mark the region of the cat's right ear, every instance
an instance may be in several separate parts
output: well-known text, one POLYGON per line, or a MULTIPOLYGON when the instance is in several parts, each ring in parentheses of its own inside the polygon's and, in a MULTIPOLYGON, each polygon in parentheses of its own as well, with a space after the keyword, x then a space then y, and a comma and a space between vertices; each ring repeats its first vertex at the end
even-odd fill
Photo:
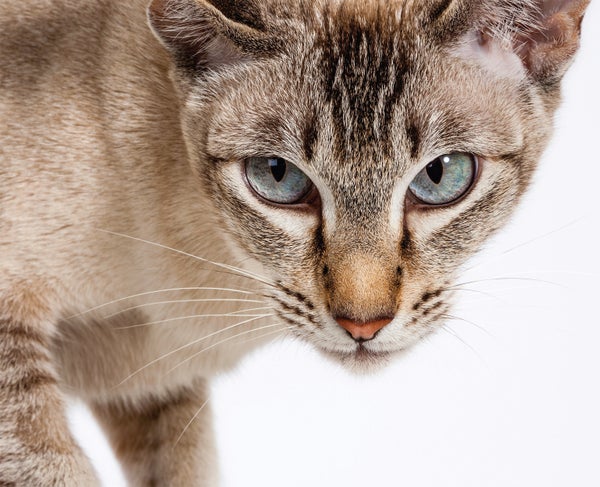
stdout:
POLYGON ((587 6, 591 0, 435 0, 434 18, 436 27, 445 35, 444 41, 457 34, 461 43, 459 54, 496 71, 519 75, 519 71, 535 81, 546 85, 550 85, 560 81, 578 48, 582 21, 587 6))
POLYGON ((187 71, 198 72, 208 70, 218 70, 239 62, 266 56, 278 50, 279 46, 276 36, 269 33, 258 4, 253 0, 240 1, 236 0, 153 0, 148 8, 149 23, 156 35, 172 56, 179 68, 187 71))

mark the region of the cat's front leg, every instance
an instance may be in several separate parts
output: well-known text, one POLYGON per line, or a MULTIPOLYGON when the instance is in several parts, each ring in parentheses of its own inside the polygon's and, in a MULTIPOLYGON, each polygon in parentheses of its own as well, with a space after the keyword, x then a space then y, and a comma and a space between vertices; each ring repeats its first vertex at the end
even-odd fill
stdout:
POLYGON ((58 385, 58 380, 48 352, 49 337, 48 328, 33 320, 25 322, 10 316, 5 310, 9 307, 0 301, 0 485, 24 486, 93 486, 98 484, 91 465, 71 436, 64 411, 64 403, 58 385))
POLYGON ((189 387, 182 389, 165 397, 148 397, 142 400, 131 400, 119 399, 103 403, 97 402, 91 405, 92 410, 107 434, 110 442, 125 471, 128 482, 133 486, 138 487, 146 486, 213 487, 217 485, 216 457, 206 383, 200 381, 189 387))

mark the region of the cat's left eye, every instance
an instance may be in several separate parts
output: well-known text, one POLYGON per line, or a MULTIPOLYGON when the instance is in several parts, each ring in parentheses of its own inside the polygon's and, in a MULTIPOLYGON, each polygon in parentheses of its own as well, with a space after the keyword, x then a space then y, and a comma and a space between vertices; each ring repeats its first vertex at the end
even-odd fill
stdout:
POLYGON ((253 157, 245 160, 245 172, 247 180, 250 186, 258 195, 267 200, 274 203, 288 205, 300 203, 311 191, 313 184, 309 177, 301 171, 298 167, 282 158, 272 157, 253 157))
POLYGON ((477 170, 477 159, 474 155, 466 153, 452 153, 439 157, 427 165, 415 178, 409 186, 409 190, 420 203, 435 206, 447 205, 458 200, 467 193, 474 183, 477 170))

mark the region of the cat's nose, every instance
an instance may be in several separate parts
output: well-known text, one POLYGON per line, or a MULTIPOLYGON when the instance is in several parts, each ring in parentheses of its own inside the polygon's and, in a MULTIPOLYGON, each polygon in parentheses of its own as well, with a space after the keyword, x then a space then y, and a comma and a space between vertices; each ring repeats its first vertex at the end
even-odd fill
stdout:
POLYGON ((343 317, 337 317, 336 319, 337 323, 349 333, 353 339, 359 342, 367 341, 373 339, 379 331, 393 320, 393 318, 382 318, 362 323, 343 317))

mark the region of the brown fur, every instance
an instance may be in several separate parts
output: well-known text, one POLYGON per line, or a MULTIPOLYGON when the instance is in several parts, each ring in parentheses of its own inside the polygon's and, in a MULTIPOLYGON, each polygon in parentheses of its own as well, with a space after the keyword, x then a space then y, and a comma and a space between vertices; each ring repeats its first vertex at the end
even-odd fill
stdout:
POLYGON ((194 416, 206 399, 204 382, 260 342, 287 330, 358 371, 378 365, 441 325, 452 294, 451 284, 459 267, 507 220, 525 189, 551 133, 551 120, 559 99, 561 79, 577 47, 585 0, 434 0, 418 1, 264 0, 155 0, 146 12, 146 2, 47 0, 32 3, 8 0, 0 6, 0 244, 0 483, 23 485, 93 485, 93 472, 69 434, 64 417, 63 392, 78 395, 90 404, 105 427, 133 485, 215 485, 208 407, 194 416), (428 162, 443 154, 460 151, 478 155, 480 166, 474 189, 454 204, 431 209, 407 197, 407 185, 428 162), (311 202, 295 207, 269 205, 252 193, 241 174, 244 158, 275 155, 294 163, 312 179, 317 189, 311 202), (361 322, 396 317, 370 342, 356 344, 334 320, 341 317, 361 322))
POLYGON ((191 388, 180 391, 177 396, 165 400, 147 399, 143 402, 130 404, 114 403, 93 405, 93 410, 100 422, 105 428, 117 455, 123 463, 132 485, 213 485, 217 480, 210 476, 215 473, 211 466, 215 461, 215 456, 212 450, 212 431, 210 422, 209 407, 206 403, 208 397, 201 384, 191 384, 191 388), (189 422, 202 407, 202 419, 189 422))

